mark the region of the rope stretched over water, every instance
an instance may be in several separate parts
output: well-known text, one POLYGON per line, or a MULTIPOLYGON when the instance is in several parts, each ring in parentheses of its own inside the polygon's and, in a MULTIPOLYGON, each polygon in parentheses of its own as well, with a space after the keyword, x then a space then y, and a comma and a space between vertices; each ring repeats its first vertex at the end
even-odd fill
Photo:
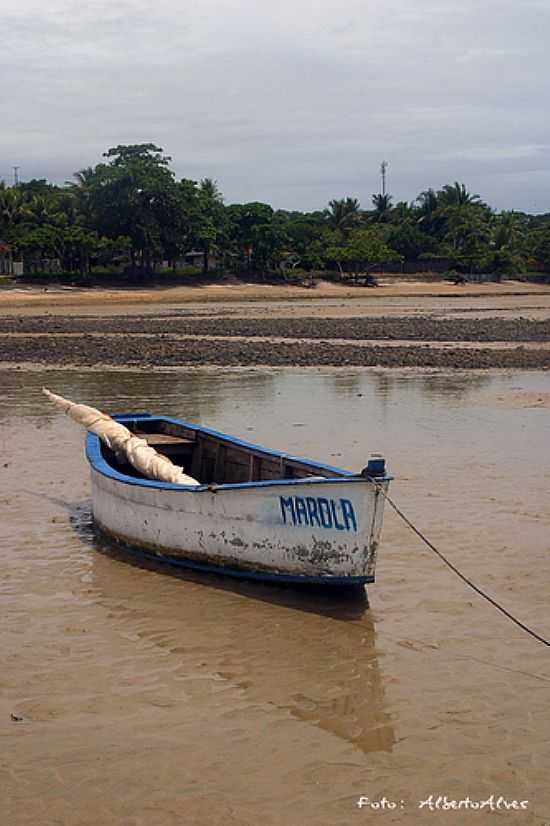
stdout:
POLYGON ((461 580, 483 598, 491 604, 522 630, 546 646, 550 646, 550 641, 545 638, 526 625, 511 613, 492 597, 475 584, 447 559, 445 555, 434 546, 427 538, 407 517, 385 491, 382 485, 375 478, 368 476, 369 480, 372 481, 388 503, 409 528, 453 571, 461 580))

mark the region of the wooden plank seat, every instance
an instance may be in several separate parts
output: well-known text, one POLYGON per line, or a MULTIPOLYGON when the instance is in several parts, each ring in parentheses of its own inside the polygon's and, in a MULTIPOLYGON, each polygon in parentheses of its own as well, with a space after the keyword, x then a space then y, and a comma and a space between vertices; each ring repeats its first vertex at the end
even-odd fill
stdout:
POLYGON ((133 431, 137 437, 145 439, 150 447, 154 448, 157 452, 166 456, 177 464, 188 464, 191 460, 192 455, 196 446, 196 440, 159 432, 148 433, 141 431, 133 431))
POLYGON ((135 431, 137 437, 145 439, 150 446, 155 447, 162 445, 177 445, 182 446, 195 444, 194 440, 176 436, 169 435, 165 433, 148 433, 135 431))

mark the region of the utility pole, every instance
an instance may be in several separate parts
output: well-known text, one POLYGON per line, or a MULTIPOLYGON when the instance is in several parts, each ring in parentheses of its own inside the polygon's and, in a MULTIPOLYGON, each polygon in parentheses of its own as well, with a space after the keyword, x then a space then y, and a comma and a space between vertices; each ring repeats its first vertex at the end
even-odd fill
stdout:
POLYGON ((388 162, 384 160, 381 164, 380 169, 381 176, 382 182, 382 195, 386 195, 386 171, 388 167, 388 162))
POLYGON ((14 174, 14 186, 17 187, 19 183, 19 171, 20 167, 18 166, 13 166, 14 174))

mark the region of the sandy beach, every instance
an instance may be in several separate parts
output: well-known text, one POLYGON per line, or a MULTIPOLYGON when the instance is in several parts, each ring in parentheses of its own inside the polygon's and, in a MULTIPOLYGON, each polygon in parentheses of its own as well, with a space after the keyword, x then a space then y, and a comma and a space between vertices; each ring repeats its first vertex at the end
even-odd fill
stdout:
POLYGON ((544 296, 550 301, 550 286, 519 281, 505 281, 501 283, 471 283, 457 286, 445 281, 397 281, 393 279, 386 281, 382 278, 377 288, 352 287, 340 284, 320 281, 314 289, 289 285, 281 286, 254 283, 246 284, 241 281, 195 286, 186 285, 161 287, 82 288, 67 286, 17 286, 0 290, 0 314, 14 313, 19 314, 47 312, 56 312, 58 308, 101 308, 102 312, 128 312, 127 308, 142 308, 157 304, 166 307, 184 304, 228 304, 258 302, 289 302, 294 305, 304 302, 313 307, 318 300, 326 304, 331 301, 352 299, 374 307, 383 300, 413 302, 416 298, 429 308, 434 299, 438 303, 453 303, 454 299, 465 299, 464 304, 502 299, 512 307, 520 307, 524 299, 538 297, 545 305, 544 296))

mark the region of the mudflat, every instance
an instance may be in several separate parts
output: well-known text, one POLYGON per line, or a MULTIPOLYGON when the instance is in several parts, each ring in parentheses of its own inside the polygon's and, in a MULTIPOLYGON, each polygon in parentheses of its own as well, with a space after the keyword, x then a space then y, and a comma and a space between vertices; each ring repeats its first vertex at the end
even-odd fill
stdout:
POLYGON ((122 366, 163 367, 218 366, 225 367, 252 366, 416 367, 478 369, 497 368, 548 369, 550 365, 550 286, 511 282, 455 287, 443 282, 424 284, 394 284, 373 289, 349 288, 324 283, 315 289, 250 285, 110 291, 90 290, 11 290, 0 293, 0 362, 7 364, 36 363, 46 366, 122 366))

